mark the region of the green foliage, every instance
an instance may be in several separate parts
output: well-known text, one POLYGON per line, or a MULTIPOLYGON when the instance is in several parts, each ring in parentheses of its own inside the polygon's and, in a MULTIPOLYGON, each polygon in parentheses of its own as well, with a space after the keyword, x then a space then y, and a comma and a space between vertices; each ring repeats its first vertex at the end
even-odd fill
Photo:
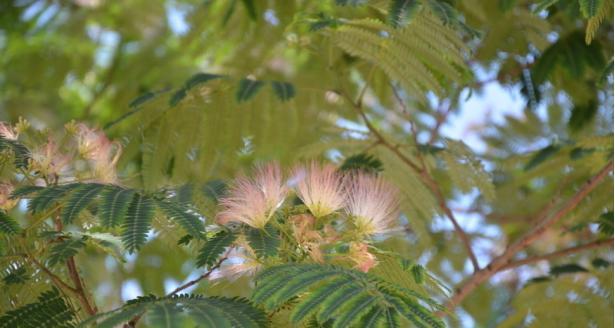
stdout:
POLYGON ((585 268, 577 264, 573 263, 569 264, 565 264, 551 267, 549 272, 551 275, 558 276, 558 275, 576 273, 583 272, 587 272, 589 271, 585 268))
POLYGON ((146 241, 146 236, 151 227, 151 223, 154 213, 154 201, 148 196, 136 192, 126 212, 126 216, 121 228, 122 228, 122 240, 129 253, 133 253, 139 249, 146 241))
POLYGON ((85 242, 84 238, 70 238, 59 241, 61 242, 52 246, 49 252, 48 265, 52 267, 56 265, 64 262, 70 258, 74 256, 85 246, 85 242))
POLYGON ((403 25, 406 18, 411 17, 416 11, 419 7, 420 3, 418 0, 392 0, 389 11, 389 24, 394 27, 399 27, 403 25))
POLYGON ((19 266, 8 267, 2 274, 2 280, 5 285, 24 284, 29 280, 30 276, 25 266, 17 265, 19 266))
POLYGON ((263 229, 258 229, 247 227, 245 233, 250 246, 256 253, 260 257, 267 257, 274 256, 277 254, 280 243, 280 233, 273 225, 269 224, 263 229))
POLYGON ((609 211, 609 212, 604 213, 599 217, 598 221, 599 227, 599 231, 603 234, 609 236, 613 236, 614 232, 614 216, 613 211, 609 211))
POLYGON ((403 29, 394 29, 376 20, 352 20, 330 32, 331 37, 335 45, 352 55, 368 61, 385 72, 392 80, 397 81, 413 96, 421 98, 428 90, 440 95, 444 91, 443 87, 450 82, 462 82, 467 71, 463 58, 466 48, 455 31, 440 25, 430 14, 422 13, 416 15, 415 19, 403 29))
POLYGON ((38 296, 37 302, 28 304, 6 313, 0 317, 0 327, 5 328, 66 328, 75 326, 75 315, 73 311, 62 297, 59 291, 55 289, 45 292, 38 296))
POLYGON ((272 80, 271 85, 276 96, 282 101, 287 101, 291 99, 295 96, 295 90, 294 86, 290 83, 287 82, 273 81, 272 80))
POLYGON ((196 238, 202 238, 204 230, 204 225, 198 215, 187 208, 178 203, 164 200, 156 200, 158 207, 162 209, 169 218, 175 220, 185 229, 187 233, 196 238))
POLYGON ((94 326, 102 328, 107 327, 115 327, 129 321, 136 316, 142 314, 146 317, 155 316, 155 325, 176 320, 181 315, 187 315, 193 320, 192 324, 198 323, 200 327, 216 328, 221 327, 254 328, 265 327, 267 322, 265 314, 260 310, 252 306, 247 300, 239 298, 209 297, 198 295, 182 294, 158 298, 152 295, 130 301, 122 307, 112 311, 94 316, 79 325, 79 327, 87 327, 94 326))
POLYGON ((601 7, 603 2, 606 2, 603 0, 579 0, 580 9, 583 14, 585 18, 590 18, 596 16, 600 7, 601 7))
POLYGON ((475 188, 479 190, 482 196, 491 201, 495 196, 495 189, 490 176, 485 170, 480 160, 476 157, 471 149, 461 141, 458 142, 449 140, 446 144, 448 148, 439 154, 446 164, 446 172, 454 182, 453 185, 463 192, 468 192, 475 188))
POLYGON ((18 223, 5 212, 4 211, 0 211, 0 233, 9 234, 15 234, 19 233, 21 229, 18 223))
POLYGON ((345 159, 339 169, 342 171, 349 171, 356 170, 368 172, 373 173, 378 173, 383 171, 383 165, 381 161, 377 158, 372 155, 361 153, 359 154, 353 155, 345 159))
POLYGON ((235 240, 238 236, 234 233, 226 230, 222 230, 212 237, 208 239, 199 251, 197 258, 197 266, 201 267, 202 266, 211 267, 216 261, 224 251, 226 247, 230 246, 235 240))
POLYGON ((249 100, 256 95, 259 90, 264 86, 264 82, 256 80, 248 79, 242 79, 239 83, 239 87, 236 94, 236 100, 239 102, 243 102, 249 100))
POLYGON ((346 327, 384 321, 397 321, 400 316, 420 326, 433 327, 444 327, 444 323, 432 313, 432 309, 440 309, 435 302, 413 291, 361 272, 334 266, 311 264, 287 264, 268 268, 257 276, 257 286, 252 297, 255 302, 262 305, 268 310, 276 309, 292 300, 296 303, 291 316, 293 323, 297 324, 314 315, 321 324, 333 319, 333 327, 346 327), (428 304, 430 308, 425 307, 422 303, 428 304))
POLYGON ((98 210, 98 216, 102 225, 105 227, 113 227, 119 225, 123 220, 126 215, 130 202, 134 198, 135 191, 131 189, 125 189, 113 186, 106 186, 104 190, 101 193, 101 201, 98 210))
POLYGON ((64 196, 76 188, 80 187, 80 184, 74 183, 75 184, 70 184, 54 186, 42 189, 38 192, 32 198, 28 204, 28 209, 34 214, 43 212, 49 209, 63 199, 64 196))
POLYGON ((62 220, 64 224, 70 224, 77 218, 81 211, 85 209, 98 195, 98 194, 105 186, 101 184, 82 184, 72 190, 70 195, 63 204, 61 215, 62 220))
POLYGON ((11 140, 0 136, 0 151, 8 150, 12 152, 14 160, 14 165, 18 168, 23 169, 27 168, 31 155, 30 151, 21 143, 15 140, 11 140))

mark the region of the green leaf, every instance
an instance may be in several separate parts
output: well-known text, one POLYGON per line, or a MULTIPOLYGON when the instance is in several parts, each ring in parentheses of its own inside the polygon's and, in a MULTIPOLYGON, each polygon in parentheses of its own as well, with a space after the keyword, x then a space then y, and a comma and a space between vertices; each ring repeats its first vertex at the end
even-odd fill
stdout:
POLYGON ((101 201, 98 208, 98 215, 102 225, 106 227, 113 227, 121 224, 126 215, 127 211, 136 191, 129 189, 125 189, 113 186, 107 186, 101 193, 101 201))
POLYGON ((176 202, 172 202, 164 200, 157 200, 156 202, 159 208, 161 208, 168 217, 177 222, 185 229, 187 233, 197 238, 202 238, 204 230, 204 225, 198 215, 189 211, 189 209, 176 202))
POLYGON ((23 283, 27 282, 30 278, 25 267, 21 265, 16 267, 10 267, 6 269, 6 273, 1 280, 7 285, 23 284, 23 283))
POLYGON ((65 195, 74 189, 82 185, 83 184, 76 183, 72 184, 69 184, 49 187, 45 188, 36 194, 36 196, 31 199, 28 204, 28 209, 34 214, 39 213, 48 209, 57 202, 61 200, 65 195))
POLYGON ((242 79, 239 84, 239 87, 236 96, 236 100, 239 102, 243 102, 248 100, 255 96, 258 91, 263 87, 264 83, 263 81, 248 79, 242 79))
POLYGON ((129 108, 134 108, 139 106, 154 98, 157 95, 153 92, 149 91, 147 91, 131 101, 129 104, 129 108))
POLYGON ((389 24, 394 27, 397 28, 403 25, 405 20, 409 17, 412 17, 413 15, 419 7, 420 3, 418 0, 392 0, 389 10, 389 17, 388 15, 389 24))
POLYGON ((5 212, 4 211, 0 211, 0 233, 4 233, 10 235, 20 233, 21 229, 18 223, 13 219, 5 212))
POLYGON ((31 156, 29 149, 19 142, 15 140, 11 140, 0 136, 0 150, 9 149, 12 151, 14 158, 14 164, 16 168, 25 169, 28 167, 31 156))
POLYGON ((362 5, 367 3, 367 0, 336 0, 335 3, 340 6, 346 6, 348 5, 353 6, 357 6, 362 5))
POLYGON ((55 288, 49 291, 44 292, 38 296, 37 301, 20 307, 14 310, 7 312, 0 317, 0 328, 63 328, 74 327, 74 322, 76 318, 75 314, 61 296, 60 292, 55 288))
POLYGON ((257 18, 257 11, 254 2, 254 0, 241 0, 247 13, 251 20, 255 21, 257 18))
POLYGON ((613 211, 611 211, 601 214, 598 220, 599 227, 598 227, 600 232, 605 235, 609 236, 613 236, 614 232, 614 215, 613 211))
POLYGON ((579 5, 582 13, 585 18, 590 18, 596 16, 600 7, 601 7, 602 3, 605 0, 579 0, 579 5))
POLYGON ((85 246, 85 242, 84 238, 79 238, 77 239, 73 238, 63 240, 59 243, 53 246, 50 251, 50 255, 48 259, 48 265, 52 267, 56 265, 64 262, 71 257, 75 256, 79 251, 79 250, 85 246))
POLYGON ((417 264, 412 266, 411 271, 414 280, 417 284, 421 284, 425 281, 425 277, 426 273, 425 268, 422 266, 417 264))
POLYGON ((211 297, 184 294, 158 298, 152 295, 129 301, 121 308, 105 313, 98 314, 81 323, 78 327, 88 327, 94 325, 101 328, 121 326, 135 316, 142 313, 145 318, 156 319, 156 322, 171 322, 176 319, 178 314, 186 314, 194 320, 191 326, 197 323, 199 327, 214 328, 224 328, 228 327, 245 328, 253 328, 266 327, 268 322, 265 313, 251 305, 247 300, 239 298, 211 297))
POLYGON ((564 274, 576 273, 583 272, 587 272, 589 271, 585 268, 577 264, 571 263, 572 264, 567 264, 555 266, 551 267, 550 271, 549 273, 556 276, 564 274))
POLYGON ((524 167, 524 171, 528 171, 536 167, 548 159, 555 155, 559 151, 560 147, 556 145, 549 145, 536 153, 528 162, 524 167))
POLYGON ((207 267, 211 267, 216 261, 224 251, 226 247, 230 246, 234 242, 237 237, 234 233, 224 230, 219 232, 214 236, 211 239, 207 240, 203 246, 199 251, 197 258, 197 266, 199 267, 203 266, 207 267))
POLYGON ((290 83, 287 82, 273 81, 271 83, 274 92, 277 97, 282 101, 287 101, 291 99, 295 96, 295 90, 294 86, 290 83))
POLYGON ((145 243, 147 234, 149 230, 154 213, 154 201, 149 197, 136 192, 127 210, 125 221, 122 225, 122 240, 129 253, 133 253, 139 249, 145 243))
POLYGON ((538 14, 544 10, 546 10, 550 7, 559 2, 561 0, 542 0, 536 4, 533 10, 532 9, 533 13, 538 14))
POLYGON ((218 79, 226 77, 225 75, 212 74, 208 73, 197 73, 185 82, 185 89, 188 90, 193 88, 198 85, 205 83, 211 80, 218 79))
POLYGON ((209 198, 215 202, 226 193, 227 187, 225 182, 221 180, 211 180, 204 184, 202 188, 202 191, 205 196, 209 198))
POLYGON ((256 278, 256 287, 251 298, 258 304, 262 304, 267 310, 274 310, 293 300, 294 308, 291 317, 292 323, 297 324, 316 313, 317 321, 323 323, 332 320, 333 326, 340 327, 351 326, 363 317, 370 316, 366 321, 375 326, 388 321, 394 324, 397 322, 396 316, 402 315, 420 326, 442 327, 442 322, 429 310, 422 303, 441 309, 434 301, 421 295, 417 292, 387 282, 377 277, 357 271, 329 265, 309 264, 284 264, 265 269, 256 278), (389 308, 393 303, 398 305, 394 308, 389 308))
POLYGON ((184 88, 180 88, 172 95, 169 101, 169 105, 172 107, 174 107, 182 101, 187 95, 187 90, 184 88))
POLYGON ((363 171, 369 173, 378 173, 383 171, 383 163, 377 158, 371 155, 363 153, 360 153, 346 158, 340 167, 340 171, 350 171, 354 170, 363 171))
POLYGON ((39 186, 22 186, 17 188, 11 193, 10 199, 24 198, 28 198, 24 196, 26 196, 30 195, 30 194, 38 192, 46 188, 39 186))
POLYGON ((265 229, 258 229, 247 227, 246 237, 250 245, 259 257, 268 257, 277 255, 279 245, 280 245, 279 231, 274 227, 270 224, 267 224, 265 229))
POLYGON ((86 208, 96 197, 100 191, 105 186, 101 184, 83 184, 73 190, 68 198, 64 204, 61 215, 62 220, 64 224, 69 224, 73 222, 78 216, 82 210, 86 208))
POLYGON ((572 113, 568 122, 568 127, 573 131, 580 131, 585 127, 591 122, 598 112, 598 104, 595 100, 591 100, 584 104, 575 104, 572 110, 572 113))

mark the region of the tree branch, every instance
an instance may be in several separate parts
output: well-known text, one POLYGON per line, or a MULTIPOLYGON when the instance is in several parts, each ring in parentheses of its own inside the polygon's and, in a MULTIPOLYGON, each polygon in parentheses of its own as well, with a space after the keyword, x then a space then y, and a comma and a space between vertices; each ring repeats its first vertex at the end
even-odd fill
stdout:
MULTIPOLYGON (((483 269, 476 272, 465 282, 457 289, 456 293, 448 302, 446 306, 450 311, 461 303, 473 290, 507 265, 511 263, 512 257, 519 251, 524 249, 537 239, 550 227, 576 207, 580 202, 606 178, 613 169, 613 162, 610 161, 594 176, 586 182, 580 190, 572 197, 553 215, 546 215, 537 221, 536 226, 516 241, 511 244, 501 255, 493 259, 489 265, 483 269)), ((441 317, 447 313, 441 312, 441 317)))
POLYGON ((83 281, 77 269, 75 262, 74 257, 69 257, 66 263, 70 278, 75 286, 75 293, 84 307, 86 311, 89 315, 93 315, 97 313, 97 309, 95 305, 90 303, 90 301, 87 296, 83 281))
POLYGON ((49 277, 56 286, 61 289, 67 290, 76 295, 77 291, 74 287, 73 287, 69 285, 65 282, 59 277, 52 272, 46 267, 35 259, 34 257, 30 256, 28 256, 29 260, 33 263, 49 277))
MULTIPOLYGON (((222 263, 228 259, 228 255, 231 249, 230 247, 226 252, 210 269, 200 276, 178 287, 165 296, 168 297, 175 295, 183 290, 196 284, 202 280, 208 278, 214 271, 220 267, 222 263)), ((131 319, 124 327, 127 328, 134 328, 143 315, 144 311, 131 319)))
POLYGON ((599 240, 581 245, 564 249, 547 254, 530 257, 512 262, 508 263, 498 270, 500 271, 509 270, 517 267, 538 262, 544 260, 549 260, 565 256, 579 252, 587 250, 609 246, 613 247, 613 238, 608 239, 599 240))

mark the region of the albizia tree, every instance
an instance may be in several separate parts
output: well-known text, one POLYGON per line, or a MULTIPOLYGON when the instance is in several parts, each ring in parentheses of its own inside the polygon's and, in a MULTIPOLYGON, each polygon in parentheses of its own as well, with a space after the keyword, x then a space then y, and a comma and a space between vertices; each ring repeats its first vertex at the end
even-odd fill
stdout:
POLYGON ((8 0, 0 3, 0 248, 0 327, 458 327, 611 327, 613 323, 613 7, 611 1, 531 1, 430 0, 382 1, 203 1, 199 0, 85 1, 8 0), (463 135, 455 123, 476 116, 471 105, 485 101, 483 95, 514 95, 518 100, 492 99, 497 106, 463 135))

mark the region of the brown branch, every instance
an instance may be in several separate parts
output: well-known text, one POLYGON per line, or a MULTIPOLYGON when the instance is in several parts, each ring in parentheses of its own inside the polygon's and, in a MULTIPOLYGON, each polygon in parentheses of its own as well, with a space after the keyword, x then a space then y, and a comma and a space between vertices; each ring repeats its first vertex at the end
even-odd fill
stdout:
POLYGON ((73 287, 69 285, 65 282, 58 276, 53 273, 49 269, 39 262, 34 258, 28 255, 28 259, 47 275, 58 288, 69 291, 74 294, 76 294, 77 290, 73 287))
POLYGON ((545 260, 549 260, 565 256, 587 250, 609 246, 613 247, 613 238, 608 239, 599 240, 589 243, 584 244, 577 246, 564 249, 547 254, 530 257, 524 259, 511 262, 500 268, 499 271, 509 270, 517 267, 534 263, 545 260))
POLYGON ((97 311, 96 305, 90 303, 90 301, 86 294, 86 290, 84 286, 84 283, 77 269, 75 262, 74 257, 69 257, 66 263, 70 278, 75 286, 75 293, 77 297, 84 307, 86 311, 89 315, 96 315, 97 311))
MULTIPOLYGON (((483 269, 476 272, 456 290, 456 294, 448 301, 446 307, 451 310, 461 303, 473 290, 507 265, 511 263, 512 257, 521 250, 527 247, 541 236, 550 227, 576 207, 581 201, 605 179, 613 169, 613 162, 610 161, 593 177, 587 181, 579 191, 572 197, 553 215, 546 215, 537 222, 536 226, 510 245, 501 255, 493 259, 489 265, 483 269)), ((440 313, 441 316, 447 313, 440 313)))
MULTIPOLYGON (((222 263, 228 259, 228 255, 231 249, 229 248, 222 258, 220 258, 210 269, 200 276, 178 287, 165 296, 168 297, 175 295, 183 290, 196 284, 202 280, 208 278, 214 271, 220 267, 222 263)), ((132 318, 124 327, 127 328, 134 328, 145 312, 141 312, 141 313, 132 318)))

